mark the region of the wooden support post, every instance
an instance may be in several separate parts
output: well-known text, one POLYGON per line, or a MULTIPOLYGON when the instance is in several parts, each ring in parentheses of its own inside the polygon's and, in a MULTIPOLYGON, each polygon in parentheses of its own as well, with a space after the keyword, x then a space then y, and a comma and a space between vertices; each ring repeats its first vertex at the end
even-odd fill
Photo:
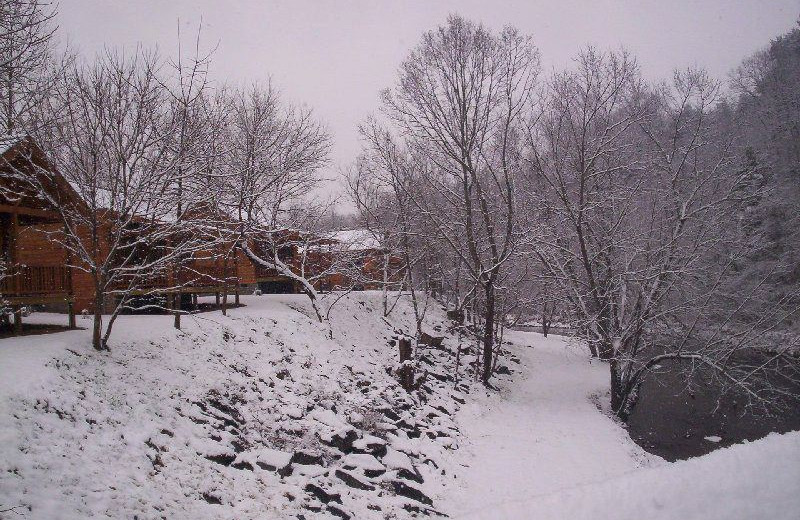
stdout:
POLYGON ((220 292, 216 292, 215 294, 216 300, 216 305, 219 306, 220 304, 220 292))
POLYGON ((14 335, 22 335, 22 311, 21 307, 14 307, 14 335))
POLYGON ((198 308, 198 296, 196 293, 192 293, 191 297, 192 301, 193 309, 194 310, 196 311, 198 308))
POLYGON ((72 329, 76 328, 76 318, 74 308, 74 303, 71 299, 67 301, 68 317, 68 328, 72 329))
POLYGON ((240 293, 239 286, 240 285, 236 284, 235 289, 235 305, 240 305, 240 293))
POLYGON ((405 363, 411 361, 413 351, 411 341, 408 337, 399 337, 398 340, 401 368, 399 370, 400 381, 401 385, 405 390, 411 392, 414 388, 414 369, 412 365, 405 363))
POLYGON ((173 293, 172 297, 173 299, 174 320, 173 324, 175 329, 181 329, 181 293, 173 293))
POLYGON ((16 264, 18 259, 17 249, 18 245, 19 223, 18 214, 16 210, 12 213, 11 232, 11 246, 9 250, 10 254, 10 264, 13 274, 13 290, 16 295, 20 294, 21 273, 17 268, 16 264))

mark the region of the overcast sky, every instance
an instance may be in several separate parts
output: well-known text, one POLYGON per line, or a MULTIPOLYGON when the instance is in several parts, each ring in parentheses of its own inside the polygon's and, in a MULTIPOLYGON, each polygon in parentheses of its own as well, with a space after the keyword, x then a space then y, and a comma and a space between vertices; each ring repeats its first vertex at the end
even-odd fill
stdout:
POLYGON ((556 0, 374 1, 162 0, 60 0, 60 33, 81 53, 92 54, 106 46, 157 46, 167 55, 177 48, 178 19, 185 39, 195 33, 202 17, 204 29, 202 35, 206 49, 218 45, 213 64, 215 80, 236 84, 266 80, 270 75, 289 100, 309 104, 326 124, 334 137, 333 164, 328 174, 334 176, 337 166, 349 163, 358 152, 357 124, 378 107, 378 91, 393 84, 399 64, 423 32, 443 23, 449 13, 456 12, 495 29, 511 23, 532 36, 541 52, 545 70, 567 65, 579 48, 589 43, 602 48, 625 46, 637 57, 647 78, 665 79, 675 67, 702 66, 721 79, 746 56, 769 43, 770 39, 793 28, 800 13, 800 0, 556 0))

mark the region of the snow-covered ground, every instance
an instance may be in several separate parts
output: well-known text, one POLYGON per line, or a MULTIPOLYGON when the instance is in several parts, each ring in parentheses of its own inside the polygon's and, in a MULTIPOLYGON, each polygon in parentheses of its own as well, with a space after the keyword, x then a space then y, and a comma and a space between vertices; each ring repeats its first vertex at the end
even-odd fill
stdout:
MULTIPOLYGON (((412 330, 411 307, 403 301, 386 321, 382 318, 379 293, 365 292, 346 296, 332 311, 332 331, 313 320, 305 297, 299 295, 243 297, 246 307, 231 310, 228 318, 215 311, 184 318, 184 331, 173 330, 170 316, 122 316, 112 337, 112 353, 95 353, 89 346, 89 330, 1 340, 0 349, 0 509, 20 507, 0 518, 71 519, 95 517, 122 518, 400 519, 445 513, 452 518, 491 519, 800 518, 800 433, 778 435, 673 465, 646 453, 631 441, 622 427, 597 408, 607 389, 607 366, 589 359, 584 349, 566 339, 521 332, 506 333, 512 342, 503 358, 513 374, 496 377, 501 392, 484 390, 464 369, 476 357, 461 353, 459 384, 452 382, 456 337, 446 336, 442 349, 424 349, 418 365, 430 374, 421 392, 410 398, 387 370, 396 365, 397 348, 389 344, 394 329, 412 330)), ((426 324, 427 331, 444 334, 447 324, 443 310, 432 308, 426 324)), ((30 320, 63 322, 63 317, 35 314, 30 320)))
POLYGON ((628 436, 621 426, 597 409, 598 398, 602 399, 608 384, 608 367, 587 357, 586 349, 558 335, 545 339, 539 334, 517 332, 511 337, 520 348, 516 351, 528 370, 504 388, 502 394, 464 406, 457 416, 465 442, 456 457, 465 467, 447 498, 446 510, 456 519, 490 520, 609 519, 619 520, 666 519, 800 519, 800 432, 770 436, 756 442, 735 446, 698 458, 671 464, 643 451, 628 436))
MULTIPOLYGON (((243 297, 246 307, 231 310, 228 318, 215 311, 185 318, 183 331, 173 330, 170 316, 121 316, 114 330, 110 353, 95 353, 89 346, 89 320, 78 322, 88 329, 0 341, 0 414, 0 510, 13 507, 27 518, 45 519, 112 518, 361 518, 410 517, 414 512, 433 511, 451 474, 447 455, 459 445, 458 431, 450 418, 466 395, 438 379, 454 347, 447 338, 445 348, 422 355, 432 374, 420 393, 411 398, 387 370, 397 364, 398 348, 389 344, 394 330, 413 331, 411 307, 403 301, 386 321, 382 317, 379 292, 352 294, 338 303, 331 314, 332 330, 312 319, 306 296, 299 295, 243 297)), ((426 326, 431 334, 443 329, 444 311, 432 308, 426 326)), ((30 317, 38 321, 64 318, 39 314, 30 317)), ((466 393, 477 384, 458 385, 466 393)))

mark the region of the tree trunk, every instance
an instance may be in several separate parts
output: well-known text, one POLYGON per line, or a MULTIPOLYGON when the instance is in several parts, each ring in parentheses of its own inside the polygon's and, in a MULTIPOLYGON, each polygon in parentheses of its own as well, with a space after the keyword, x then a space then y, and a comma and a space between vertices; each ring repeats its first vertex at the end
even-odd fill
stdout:
POLYGON ((483 350, 483 381, 484 385, 488 386, 491 375, 492 367, 492 359, 494 339, 495 303, 495 298, 493 282, 487 282, 485 290, 486 302, 485 302, 483 350))
POLYGON ((546 302, 543 302, 542 307, 542 332, 544 337, 547 338, 549 331, 551 322, 549 316, 548 318, 547 306, 546 302))
POLYGON ((600 359, 606 361, 612 360, 614 356, 614 351, 613 347, 609 341, 600 341, 596 346, 600 359))
POLYGON ((92 344, 95 350, 101 351, 106 348, 102 339, 102 309, 104 302, 103 294, 98 288, 96 290, 94 314, 92 344))
POLYGON ((626 423, 629 418, 630 412, 635 403, 636 397, 636 392, 632 390, 636 387, 629 381, 624 380, 617 361, 612 359, 610 363, 611 391, 611 408, 613 413, 621 420, 626 423))

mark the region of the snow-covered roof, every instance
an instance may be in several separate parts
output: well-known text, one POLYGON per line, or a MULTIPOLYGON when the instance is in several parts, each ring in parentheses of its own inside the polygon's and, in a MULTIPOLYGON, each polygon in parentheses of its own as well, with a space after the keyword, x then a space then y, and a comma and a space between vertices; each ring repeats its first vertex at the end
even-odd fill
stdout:
POLYGON ((325 237, 343 244, 347 249, 355 251, 360 250, 379 249, 382 247, 381 242, 373 231, 366 229, 353 229, 351 230, 344 230, 330 233, 325 237))

